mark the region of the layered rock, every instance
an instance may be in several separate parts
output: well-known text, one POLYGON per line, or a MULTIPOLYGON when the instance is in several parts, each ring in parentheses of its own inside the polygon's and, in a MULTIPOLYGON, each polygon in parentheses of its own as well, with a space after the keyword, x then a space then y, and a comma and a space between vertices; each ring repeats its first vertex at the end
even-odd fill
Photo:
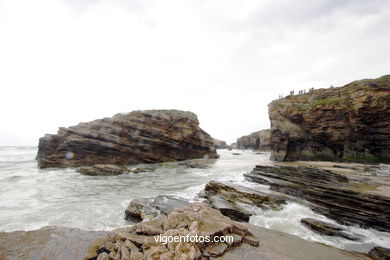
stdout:
POLYGON ((213 139, 214 144, 214 148, 217 149, 227 149, 231 146, 228 146, 226 142, 221 140, 215 139, 213 139))
POLYGON ((267 130, 263 130, 252 133, 250 135, 244 136, 241 137, 237 139, 237 148, 240 149, 249 149, 256 150, 267 151, 271 149, 271 139, 270 134, 271 136, 271 131, 272 130, 268 129, 267 130))
POLYGON ((352 191, 347 177, 325 170, 308 167, 288 167, 282 166, 278 167, 264 166, 257 166, 250 173, 244 174, 247 180, 262 184, 269 185, 271 190, 283 193, 287 195, 299 198, 309 202, 309 206, 315 211, 337 221, 338 223, 346 225, 359 225, 365 228, 374 228, 381 231, 390 232, 390 216, 387 211, 390 207, 390 198, 381 196, 352 191))
POLYGON ((205 198, 207 203, 214 208, 220 210, 223 215, 227 216, 236 221, 248 222, 251 215, 250 211, 247 210, 248 206, 256 206, 265 209, 269 209, 276 210, 280 209, 282 205, 286 203, 285 199, 280 196, 272 194, 268 194, 244 187, 239 185, 229 184, 214 181, 210 181, 204 188, 204 192, 199 195, 204 198, 205 198))
POLYGON ((349 234, 345 229, 337 225, 330 223, 310 218, 303 218, 302 220, 301 218, 301 223, 310 229, 320 234, 328 236, 335 236, 344 238, 349 240, 353 240, 354 241, 359 240, 359 237, 353 234, 349 234))
POLYGON ((174 161, 198 158, 214 158, 218 156, 213 147, 213 138, 200 128, 197 117, 194 113, 175 110, 148 110, 144 111, 136 111, 124 114, 118 114, 112 117, 92 121, 67 128, 60 128, 57 134, 53 135, 48 134, 39 139, 39 148, 37 156, 39 168, 54 167, 67 167, 84 166, 98 164, 113 164, 124 165, 140 163, 148 163, 174 161))
POLYGON ((279 161, 304 160, 345 160, 379 162, 390 162, 390 75, 376 79, 356 81, 339 88, 335 88, 312 90, 306 94, 298 95, 291 95, 285 98, 273 101, 269 105, 269 115, 271 122, 272 159, 279 161))

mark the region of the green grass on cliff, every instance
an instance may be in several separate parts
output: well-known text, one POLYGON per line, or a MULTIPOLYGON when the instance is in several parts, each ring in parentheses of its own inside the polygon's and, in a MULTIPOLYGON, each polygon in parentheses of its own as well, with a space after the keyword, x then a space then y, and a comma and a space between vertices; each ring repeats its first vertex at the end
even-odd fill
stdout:
POLYGON ((326 98, 318 100, 313 101, 310 105, 311 107, 322 106, 330 104, 340 104, 343 99, 339 97, 336 98, 332 97, 330 98, 326 98))
POLYGON ((382 98, 385 100, 390 100, 390 94, 385 96, 382 98))

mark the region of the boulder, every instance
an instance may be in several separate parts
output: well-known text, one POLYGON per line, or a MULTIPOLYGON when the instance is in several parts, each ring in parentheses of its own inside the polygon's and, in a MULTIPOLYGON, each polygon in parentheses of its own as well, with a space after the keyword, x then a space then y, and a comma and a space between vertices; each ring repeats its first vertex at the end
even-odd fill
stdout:
POLYGON ((309 206, 315 211, 337 221, 338 223, 346 225, 359 225, 364 228, 374 228, 380 231, 390 232, 390 216, 387 211, 390 207, 390 198, 378 195, 368 194, 351 190, 348 178, 342 175, 312 167, 294 167, 280 166, 276 167, 268 166, 256 166, 251 172, 244 175, 247 180, 258 183, 269 185, 271 190, 278 192, 307 201, 309 206))
POLYGON ((390 74, 376 79, 355 81, 342 87, 312 90, 307 93, 299 95, 291 95, 284 98, 272 101, 269 105, 269 115, 271 123, 271 139, 272 153, 271 158, 277 161, 310 160, 338 160, 372 162, 390 162, 390 74))
POLYGON ((133 199, 128 206, 125 211, 125 219, 134 222, 139 222, 145 220, 154 218, 161 215, 167 215, 175 209, 184 207, 189 205, 190 203, 183 199, 165 195, 161 195, 156 197, 148 198, 141 198, 133 199))
POLYGON ((214 158, 218 157, 213 145, 213 139, 199 127, 199 122, 195 113, 175 110, 145 110, 122 114, 118 114, 112 117, 92 121, 67 128, 62 128, 54 135, 47 134, 39 140, 37 159, 39 168, 54 167, 67 167, 88 166, 98 164, 105 164, 128 165, 140 163, 168 162, 199 158, 214 158))

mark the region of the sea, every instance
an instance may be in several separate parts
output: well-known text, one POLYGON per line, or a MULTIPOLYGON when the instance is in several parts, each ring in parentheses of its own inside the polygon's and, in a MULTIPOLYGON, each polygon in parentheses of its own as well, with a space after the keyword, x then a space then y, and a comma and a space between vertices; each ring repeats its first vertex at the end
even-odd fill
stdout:
MULTIPOLYGON (((149 172, 134 174, 114 176, 83 176, 71 168, 64 169, 58 168, 38 169, 36 159, 37 147, 0 147, 0 232, 9 232, 19 230, 34 230, 46 226, 56 226, 73 227, 85 230, 111 230, 133 224, 124 219, 124 212, 131 200, 135 198, 169 195, 184 198, 191 201, 202 201, 198 194, 210 180, 227 182, 241 185, 264 192, 270 192, 267 186, 249 182, 244 179, 243 174, 250 171, 257 165, 273 165, 268 152, 255 152, 247 150, 217 150, 220 155, 220 159, 210 159, 194 160, 199 163, 209 165, 208 169, 188 168, 175 162, 169 163, 148 164, 155 170, 149 172)), ((390 233, 382 232, 372 229, 365 229, 355 226, 345 226, 346 231, 362 238, 358 241, 351 241, 343 238, 320 235, 308 229, 300 223, 300 218, 313 218, 337 224, 332 220, 313 212, 310 208, 295 202, 289 202, 280 211, 263 210, 254 206, 248 206, 248 210, 253 214, 250 219, 251 224, 295 235, 304 239, 322 243, 339 248, 361 252, 367 252, 374 246, 390 247, 390 233)), ((146 165, 137 165, 133 167, 142 167, 146 165)))

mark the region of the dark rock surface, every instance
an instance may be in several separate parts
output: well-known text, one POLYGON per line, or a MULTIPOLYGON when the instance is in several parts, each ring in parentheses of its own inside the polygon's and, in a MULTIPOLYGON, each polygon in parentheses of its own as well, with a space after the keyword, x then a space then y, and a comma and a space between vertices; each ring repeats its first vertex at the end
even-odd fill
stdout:
POLYGON ((134 222, 139 222, 146 219, 151 219, 161 215, 167 215, 175 209, 184 207, 189 205, 190 203, 183 199, 165 195, 155 196, 157 197, 147 198, 143 198, 133 199, 128 206, 125 211, 125 219, 134 222))
POLYGON ((204 192, 199 195, 206 199, 206 203, 219 210, 225 215, 236 221, 248 222, 251 214, 246 208, 250 205, 253 205, 265 209, 271 209, 275 210, 280 209, 282 204, 285 204, 285 200, 279 196, 256 191, 242 186, 231 184, 227 184, 214 181, 210 181, 205 187, 204 192))
POLYGON ((308 160, 340 160, 374 162, 390 162, 390 74, 377 79, 356 81, 339 88, 334 88, 313 90, 305 94, 292 96, 276 100, 269 104, 269 115, 271 122, 272 159, 279 161, 308 160))
POLYGON ((335 236, 342 237, 346 239, 355 241, 359 240, 359 237, 351 234, 348 234, 343 228, 333 224, 326 222, 314 219, 308 218, 303 218, 302 220, 301 218, 301 223, 312 230, 320 234, 328 236, 335 236))
POLYGON ((243 136, 237 139, 236 145, 238 149, 249 149, 256 150, 267 151, 271 150, 271 131, 272 130, 268 129, 267 130, 263 130, 252 133, 246 136, 243 136))
POLYGON ((125 114, 118 114, 112 117, 92 121, 67 128, 60 128, 57 134, 53 135, 48 134, 39 139, 39 147, 37 157, 39 168, 54 167, 73 167, 100 164, 108 164, 127 165, 141 163, 165 162, 199 158, 216 158, 217 154, 213 146, 213 138, 200 128, 197 117, 194 113, 175 110, 148 110, 144 111, 135 111, 125 114))
POLYGON ((203 169, 207 169, 211 167, 211 166, 198 163, 198 162, 189 161, 185 161, 185 162, 178 163, 178 165, 183 166, 186 168, 192 168, 203 169))
POLYGON ((126 167, 108 164, 97 164, 93 166, 86 166, 78 168, 75 170, 81 174, 91 176, 114 176, 124 174, 129 172, 129 171, 126 167))
POLYGON ((390 249, 388 248, 379 247, 375 247, 369 251, 369 255, 375 260, 390 260, 390 249))
POLYGON ((135 167, 129 168, 125 166, 108 164, 96 164, 92 166, 85 166, 77 168, 76 167, 76 171, 83 175, 94 176, 113 176, 125 174, 136 173, 149 172, 154 171, 154 168, 140 168, 135 167))
POLYGON ((249 173, 245 174, 246 180, 269 185, 271 190, 279 192, 302 199, 309 202, 309 206, 315 211, 337 221, 339 223, 347 225, 357 224, 363 227, 367 227, 374 228, 381 231, 390 232, 390 216, 389 212, 390 204, 390 198, 376 195, 367 194, 349 190, 348 179, 344 176, 330 172, 330 171, 307 167, 285 167, 257 166, 249 173))

